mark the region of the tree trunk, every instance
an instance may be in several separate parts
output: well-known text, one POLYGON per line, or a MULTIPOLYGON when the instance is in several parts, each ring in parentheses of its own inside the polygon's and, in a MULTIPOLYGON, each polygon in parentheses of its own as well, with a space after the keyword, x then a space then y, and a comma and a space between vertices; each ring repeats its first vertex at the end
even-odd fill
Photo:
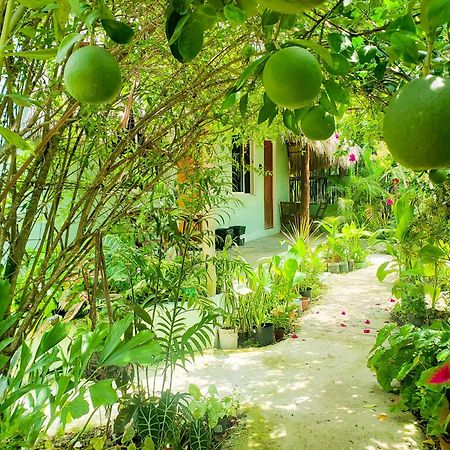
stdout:
POLYGON ((305 222, 305 224, 309 224, 310 217, 309 213, 310 205, 310 149, 309 144, 306 144, 303 150, 301 157, 301 165, 300 169, 301 183, 301 206, 300 210, 301 220, 305 222))

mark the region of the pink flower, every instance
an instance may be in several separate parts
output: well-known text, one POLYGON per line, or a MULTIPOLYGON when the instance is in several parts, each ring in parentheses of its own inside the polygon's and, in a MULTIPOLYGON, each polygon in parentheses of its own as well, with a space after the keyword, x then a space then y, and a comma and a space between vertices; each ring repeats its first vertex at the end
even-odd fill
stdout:
POLYGON ((391 303, 395 303, 397 301, 393 298, 391 298, 390 301, 391 303))
POLYGON ((442 366, 438 368, 437 369, 429 379, 428 382, 430 384, 444 384, 450 382, 450 367, 449 363, 447 363, 442 366))
POLYGON ((391 198, 387 198, 386 201, 386 205, 389 206, 393 206, 394 202, 391 198))
POLYGON ((338 139, 340 138, 340 135, 337 131, 335 134, 335 138, 338 139))
POLYGON ((296 333, 292 333, 291 336, 291 338, 296 339, 299 337, 296 333))
POLYGON ((342 311, 341 314, 342 315, 346 315, 346 311, 342 311))
POLYGON ((370 333, 370 330, 369 329, 365 329, 364 328, 363 333, 368 334, 370 333))
POLYGON ((367 321, 366 319, 364 323, 366 324, 370 324, 371 323, 370 320, 367 319, 367 321))
POLYGON ((350 153, 349 156, 349 162, 356 162, 357 160, 356 155, 354 153, 350 153))
POLYGON ((347 325, 343 323, 341 323, 340 326, 343 327, 347 327, 347 325))

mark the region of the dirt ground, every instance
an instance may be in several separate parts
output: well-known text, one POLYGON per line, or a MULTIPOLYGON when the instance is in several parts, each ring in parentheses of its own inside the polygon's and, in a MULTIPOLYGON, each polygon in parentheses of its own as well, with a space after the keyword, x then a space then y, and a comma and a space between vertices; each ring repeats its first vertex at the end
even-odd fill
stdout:
POLYGON ((390 287, 388 283, 379 283, 375 275, 376 269, 383 260, 383 256, 372 256, 372 266, 344 275, 332 275, 327 279, 328 291, 303 317, 297 338, 291 338, 269 347, 225 352, 216 350, 207 352, 190 366, 188 373, 180 371, 175 378, 176 389, 185 390, 191 382, 206 390, 210 384, 215 384, 222 396, 237 391, 246 416, 240 429, 226 447, 231 450, 257 449, 264 450, 331 450, 420 449, 423 438, 412 414, 392 414, 389 409, 396 397, 382 391, 365 363, 378 331, 384 324, 394 303, 390 303, 390 287))

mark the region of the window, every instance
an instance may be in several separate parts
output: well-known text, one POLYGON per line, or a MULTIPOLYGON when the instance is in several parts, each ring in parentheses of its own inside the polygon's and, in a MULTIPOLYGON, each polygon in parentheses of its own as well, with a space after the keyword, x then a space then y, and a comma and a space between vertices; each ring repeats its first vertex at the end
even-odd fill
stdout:
POLYGON ((241 144, 234 140, 232 150, 232 188, 233 192, 238 192, 250 194, 252 193, 252 173, 250 169, 252 162, 251 148, 249 143, 241 144))

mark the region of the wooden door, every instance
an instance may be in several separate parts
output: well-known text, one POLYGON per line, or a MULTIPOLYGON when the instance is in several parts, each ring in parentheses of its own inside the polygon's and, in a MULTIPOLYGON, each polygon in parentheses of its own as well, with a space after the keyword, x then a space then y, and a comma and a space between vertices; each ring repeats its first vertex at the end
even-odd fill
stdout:
POLYGON ((273 211, 274 207, 273 188, 273 143, 270 141, 264 141, 264 170, 266 173, 264 177, 264 219, 265 229, 273 228, 274 224, 274 220, 273 211), (271 174, 267 174, 268 171, 271 174))

